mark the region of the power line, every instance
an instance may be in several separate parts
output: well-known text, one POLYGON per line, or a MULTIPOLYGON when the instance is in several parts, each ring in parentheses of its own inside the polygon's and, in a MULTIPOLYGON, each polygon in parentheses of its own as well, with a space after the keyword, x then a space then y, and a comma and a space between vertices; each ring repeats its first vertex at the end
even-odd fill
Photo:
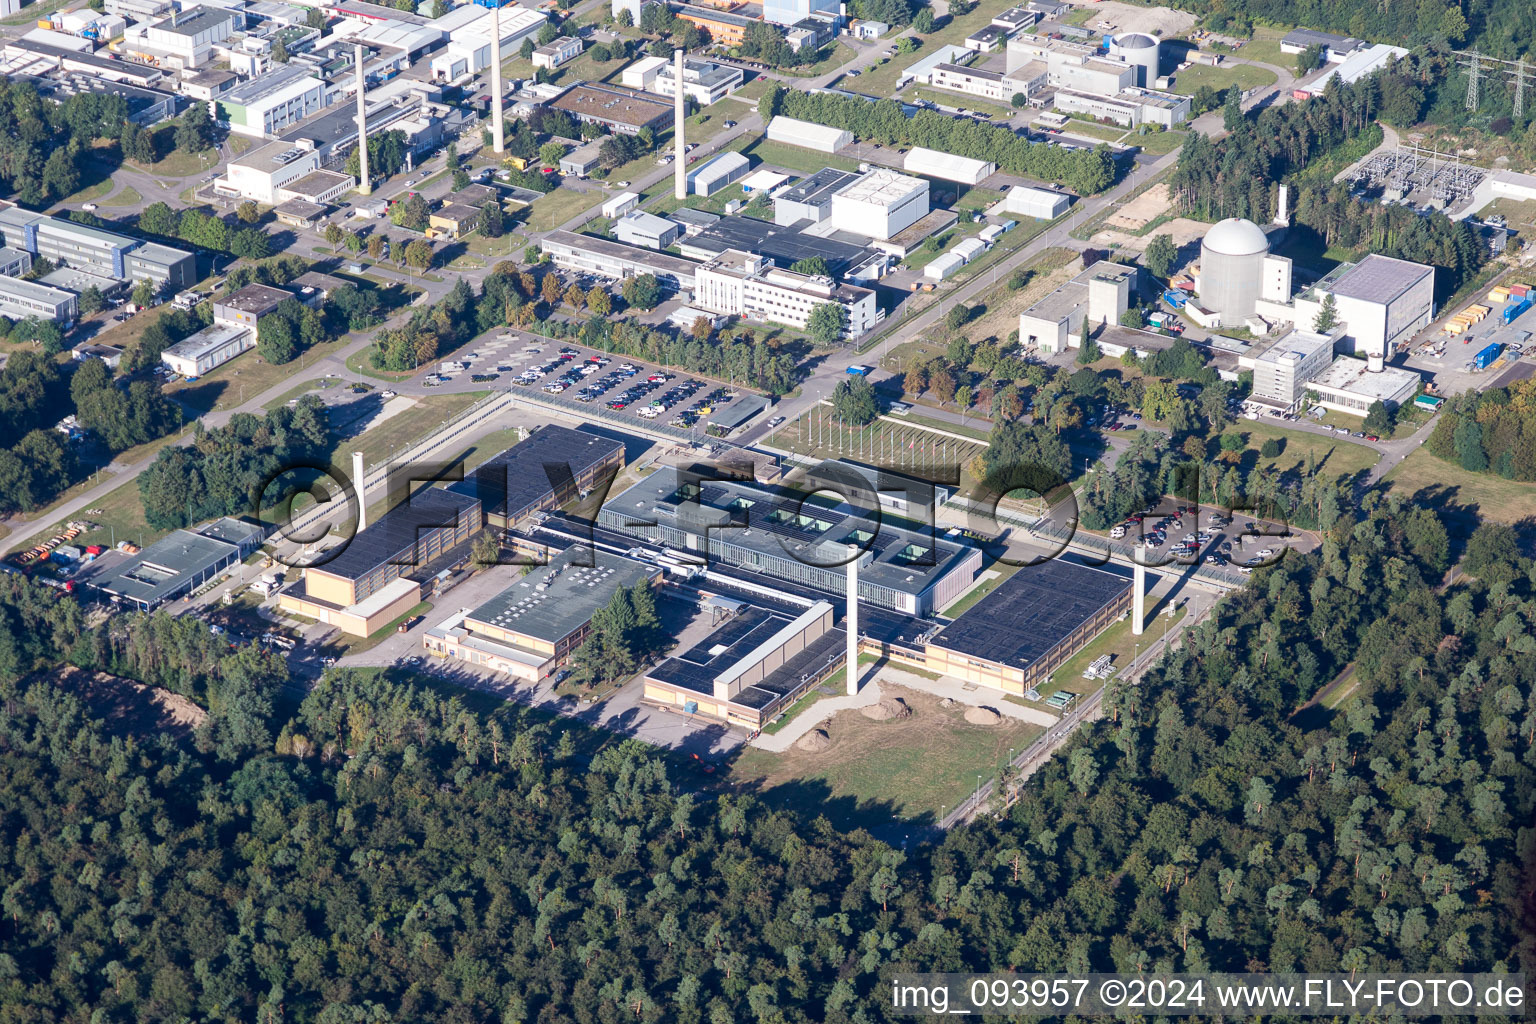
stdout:
POLYGON ((1526 78, 1526 63, 1523 57, 1516 62, 1515 69, 1511 73, 1515 79, 1515 91, 1513 105, 1513 113, 1516 118, 1521 118, 1524 113, 1524 105, 1526 78))
POLYGON ((1467 55, 1469 59, 1461 65, 1467 69, 1468 87, 1466 97, 1465 106, 1468 111, 1474 111, 1478 108, 1480 99, 1480 82, 1481 60, 1480 55, 1474 50, 1467 55))

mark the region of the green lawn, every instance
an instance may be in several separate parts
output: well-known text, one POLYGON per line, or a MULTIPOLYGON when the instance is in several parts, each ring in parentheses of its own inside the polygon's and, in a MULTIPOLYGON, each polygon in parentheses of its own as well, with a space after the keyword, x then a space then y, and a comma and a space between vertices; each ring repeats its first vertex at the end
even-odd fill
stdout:
POLYGON ((307 367, 311 367, 319 360, 343 348, 352 339, 349 334, 318 344, 302 353, 299 358, 285 364, 273 364, 262 360, 254 348, 219 366, 192 382, 181 381, 164 388, 167 394, 189 402, 207 411, 216 411, 234 408, 291 378, 296 381, 303 380, 307 367))
POLYGON ((83 188, 61 201, 66 204, 84 203, 97 200, 112 190, 114 183, 109 177, 83 188))
POLYGON ((218 163, 219 154, 217 149, 210 148, 202 153, 195 155, 180 151, 174 151, 155 163, 147 165, 132 161, 126 161, 131 165, 160 177, 180 178, 195 175, 209 170, 218 163))
POLYGON ((1192 95, 1202 86, 1208 85, 1215 89, 1225 89, 1236 83, 1244 89, 1260 88, 1272 85, 1278 80, 1274 73, 1266 69, 1249 65, 1232 63, 1219 66, 1194 64, 1177 74, 1171 92, 1181 95, 1192 95))
POLYGON ((130 185, 116 195, 101 200, 100 205, 105 207, 120 208, 136 208, 144 206, 144 200, 141 194, 130 185))
POLYGON ((341 442, 341 447, 347 452, 361 451, 367 463, 371 465, 386 457, 394 451, 407 446, 438 429, 444 421, 488 395, 488 390, 453 394, 436 394, 419 397, 416 406, 393 416, 355 438, 341 442))
MULTIPOLYGON (((1086 696, 1104 687, 1105 680, 1085 679, 1082 672, 1101 656, 1110 655, 1116 671, 1128 668, 1139 650, 1147 648, 1182 620, 1187 610, 1185 603, 1176 608, 1171 618, 1166 613, 1167 601, 1165 597, 1153 599, 1149 597, 1143 635, 1139 638, 1132 633, 1129 615, 1114 622, 1051 675, 1046 683, 1037 689, 1043 699, 1058 689, 1086 696)), ((1043 700, 1036 706, 1045 707, 1043 700)))
MULTIPOLYGON (((137 544, 150 544, 170 532, 150 527, 145 518, 141 495, 136 481, 130 479, 96 501, 91 507, 101 509, 100 513, 79 512, 73 518, 97 524, 97 528, 86 532, 71 542, 80 546, 97 545, 108 546, 117 541, 127 540, 137 544)), ((17 547, 22 550, 61 531, 67 520, 51 521, 46 528, 38 530, 17 547)))
POLYGON ((1315 461, 1321 471, 1331 477, 1352 476, 1374 466, 1380 455, 1374 448, 1340 437, 1326 437, 1306 431, 1290 430, 1263 422, 1243 419, 1227 427, 1225 431, 1244 435, 1251 450, 1258 451, 1265 441, 1273 438, 1283 442, 1282 454, 1272 459, 1258 458, 1257 467, 1271 466, 1281 471, 1303 470, 1309 461, 1315 461))
POLYGON ((743 136, 727 148, 741 151, 758 162, 810 174, 827 167, 856 172, 859 161, 770 141, 763 137, 743 136))
POLYGON ((915 86, 911 88, 912 96, 952 108, 983 113, 996 113, 1011 117, 1017 111, 1008 104, 990 100, 969 94, 924 86, 915 86))
POLYGON ((1185 131, 1165 131, 1149 133, 1144 135, 1131 135, 1124 138, 1123 142, 1128 145, 1136 145, 1146 152, 1155 155, 1164 155, 1180 148, 1188 138, 1189 133, 1185 131))
POLYGON ((1118 142, 1124 137, 1129 129, 1118 125, 1102 124, 1078 118, 1071 118, 1066 126, 1061 130, 1065 134, 1075 134, 1109 142, 1118 142))
POLYGON ((595 210, 606 197, 605 193, 560 189, 556 189, 537 200, 531 205, 525 225, 530 231, 539 232, 553 230, 587 210, 595 210))
POLYGON ((1253 38, 1238 51, 1238 56, 1249 59, 1281 67, 1291 71, 1295 70, 1296 55, 1281 53, 1280 42, 1287 30, 1269 26, 1255 26, 1253 38))
POLYGON ((1514 523, 1536 515, 1536 488, 1529 483, 1510 480, 1492 474, 1468 472, 1453 464, 1442 460, 1420 447, 1410 454, 1385 477, 1386 483, 1403 498, 1410 499, 1421 490, 1444 492, 1456 503, 1473 506, 1484 519, 1508 523, 1514 523))

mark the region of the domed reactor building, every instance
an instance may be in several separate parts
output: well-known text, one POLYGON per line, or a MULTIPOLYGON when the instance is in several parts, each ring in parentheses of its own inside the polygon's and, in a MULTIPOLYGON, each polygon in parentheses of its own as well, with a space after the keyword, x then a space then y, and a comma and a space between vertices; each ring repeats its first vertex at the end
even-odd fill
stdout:
POLYGON ((1253 221, 1240 218, 1228 218, 1215 224, 1202 240, 1200 267, 1196 290, 1199 305, 1214 314, 1214 325, 1239 326, 1257 315, 1261 303, 1284 303, 1289 300, 1291 288, 1291 260, 1270 254, 1268 235, 1253 221))

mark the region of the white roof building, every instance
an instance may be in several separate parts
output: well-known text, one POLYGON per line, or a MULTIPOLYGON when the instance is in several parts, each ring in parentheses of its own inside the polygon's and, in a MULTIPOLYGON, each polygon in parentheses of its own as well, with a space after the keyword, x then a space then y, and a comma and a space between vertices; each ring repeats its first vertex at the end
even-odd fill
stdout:
POLYGON ((1070 206, 1070 196, 1053 190, 1027 186, 1014 186, 1007 194, 1004 201, 1004 207, 1009 213, 1041 219, 1053 219, 1065 212, 1070 206))
POLYGON ((833 153, 853 143, 854 137, 850 132, 780 115, 773 118, 768 125, 766 136, 771 141, 829 153, 833 153))
POLYGON ((605 201, 601 208, 602 216, 609 218, 617 218, 634 209, 638 206, 641 197, 639 193, 633 192, 623 192, 605 201))
POLYGON ((886 168, 876 168, 840 188, 831 198, 831 220, 837 229, 878 239, 888 239, 929 213, 929 184, 925 179, 911 177, 886 168))
POLYGON ((921 147, 914 147, 905 157, 903 169, 910 173, 973 185, 977 184, 997 171, 995 163, 968 158, 921 147))
POLYGON ((750 169, 750 159, 738 152, 726 152, 715 157, 691 171, 687 176, 689 191, 700 196, 710 196, 745 176, 750 169))

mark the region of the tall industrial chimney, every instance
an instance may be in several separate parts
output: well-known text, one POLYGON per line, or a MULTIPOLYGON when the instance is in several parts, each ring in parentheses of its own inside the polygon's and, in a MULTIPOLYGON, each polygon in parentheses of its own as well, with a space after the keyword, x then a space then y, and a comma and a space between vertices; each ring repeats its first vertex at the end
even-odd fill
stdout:
POLYGON ((1275 223, 1281 226, 1289 226, 1288 201, 1288 186, 1282 183, 1278 189, 1277 212, 1275 223))
POLYGON ((1133 548, 1133 589, 1132 632, 1136 637, 1143 634, 1143 622, 1145 615, 1145 592, 1146 578, 1144 556, 1145 548, 1139 544, 1133 548))
POLYGON ((858 568, 861 551, 857 545, 850 545, 851 558, 847 567, 847 581, 845 627, 847 640, 846 663, 846 691, 849 696, 857 695, 859 685, 858 668, 858 649, 859 651, 857 606, 858 600, 858 568))
POLYGON ((493 150, 497 155, 504 152, 503 90, 501 72, 502 57, 501 53, 502 41, 500 26, 500 0, 493 0, 491 5, 493 24, 491 52, 491 62, 492 66, 491 81, 493 121, 493 150))
POLYGON ((674 133, 675 175, 675 198, 680 201, 685 199, 687 194, 686 175, 685 107, 684 98, 685 51, 679 48, 674 50, 674 133))
POLYGON ((357 530, 360 534, 367 526, 366 514, 364 455, 359 451, 353 451, 352 456, 352 466, 353 488, 357 503, 357 530))
POLYGON ((359 139, 360 175, 358 192, 363 195, 371 194, 371 183, 368 162, 368 154, 366 134, 366 113, 364 59, 364 47, 360 44, 356 44, 354 53, 355 57, 357 104, 357 124, 359 139))

